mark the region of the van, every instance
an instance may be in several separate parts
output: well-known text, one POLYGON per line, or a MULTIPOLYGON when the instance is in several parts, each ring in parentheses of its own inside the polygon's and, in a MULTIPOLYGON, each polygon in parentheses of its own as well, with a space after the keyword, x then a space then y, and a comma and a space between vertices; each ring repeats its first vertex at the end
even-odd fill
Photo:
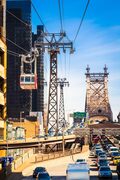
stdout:
POLYGON ((90 172, 89 165, 85 162, 86 163, 74 164, 69 164, 66 171, 66 179, 69 180, 90 180, 90 172))

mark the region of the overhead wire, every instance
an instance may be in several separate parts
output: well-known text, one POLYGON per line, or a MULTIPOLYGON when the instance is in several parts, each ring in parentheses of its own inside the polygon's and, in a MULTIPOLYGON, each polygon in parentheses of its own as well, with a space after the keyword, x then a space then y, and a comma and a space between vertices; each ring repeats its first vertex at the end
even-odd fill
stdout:
POLYGON ((13 54, 18 57, 20 57, 20 54, 17 53, 10 50, 7 50, 7 52, 13 54))
POLYGON ((7 50, 7 54, 17 57, 19 57, 19 56, 15 54, 8 51, 7 50))
POLYGON ((76 40, 80 30, 85 16, 90 2, 90 0, 88 0, 83 13, 79 26, 74 39, 73 42, 75 43, 76 40))
POLYGON ((38 17, 40 21, 44 27, 45 30, 48 34, 48 31, 40 15, 37 10, 32 1, 31 0, 31 4, 34 10, 38 17))
POLYGON ((20 49, 27 53, 30 53, 28 51, 17 44, 11 40, 7 38, 0 33, 1 36, 8 41, 13 44, 20 49))
POLYGON ((15 18, 26 26, 31 27, 31 25, 25 22, 21 19, 19 18, 8 10, 6 10, 6 12, 15 18))
POLYGON ((62 18, 61 5, 60 0, 58 0, 59 13, 60 17, 60 22, 61 28, 61 32, 63 32, 63 23, 62 18))

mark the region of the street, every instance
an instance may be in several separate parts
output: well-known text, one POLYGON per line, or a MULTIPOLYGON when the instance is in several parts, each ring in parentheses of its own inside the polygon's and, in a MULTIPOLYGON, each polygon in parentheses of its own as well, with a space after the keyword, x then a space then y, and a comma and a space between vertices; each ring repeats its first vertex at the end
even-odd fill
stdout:
MULTIPOLYGON (((66 172, 67 166, 69 163, 73 163, 79 158, 85 158, 90 166, 90 178, 91 180, 95 180, 98 179, 98 173, 97 166, 95 164, 95 158, 91 156, 89 156, 89 151, 86 152, 82 153, 81 153, 71 156, 61 158, 53 160, 43 162, 35 164, 34 165, 29 167, 25 169, 22 173, 24 177, 22 180, 33 179, 32 176, 33 171, 37 166, 41 166, 45 167, 50 175, 51 177, 52 175, 52 180, 65 180, 66 178, 66 172)), ((112 171, 113 175, 113 180, 117 180, 118 178, 115 172, 116 166, 111 165, 112 161, 110 163, 110 167, 112 171)), ((110 160, 110 156, 108 159, 110 160)))

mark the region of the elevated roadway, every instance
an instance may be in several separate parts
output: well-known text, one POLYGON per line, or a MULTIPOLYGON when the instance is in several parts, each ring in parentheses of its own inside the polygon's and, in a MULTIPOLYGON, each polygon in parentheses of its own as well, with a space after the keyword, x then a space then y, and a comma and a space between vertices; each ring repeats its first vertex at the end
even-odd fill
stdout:
POLYGON ((46 140, 43 138, 28 139, 24 140, 8 141, 0 142, 0 150, 11 149, 17 149, 24 148, 37 147, 41 144, 43 145, 47 145, 62 144, 63 142, 63 140, 64 138, 64 143, 69 142, 74 142, 76 138, 76 136, 74 135, 67 135, 66 137, 65 135, 63 139, 63 137, 63 136, 50 137, 49 136, 46 140))

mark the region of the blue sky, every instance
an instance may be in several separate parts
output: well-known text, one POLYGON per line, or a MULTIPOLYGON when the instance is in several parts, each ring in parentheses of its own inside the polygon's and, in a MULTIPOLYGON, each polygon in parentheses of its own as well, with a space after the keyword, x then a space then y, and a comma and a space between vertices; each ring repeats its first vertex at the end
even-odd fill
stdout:
MULTIPOLYGON (((114 117, 115 120, 117 115, 120 110, 120 0, 91 0, 81 29, 79 34, 74 45, 76 52, 72 55, 67 54, 65 55, 61 54, 58 58, 59 71, 58 73, 61 78, 66 76, 70 83, 70 87, 65 89, 65 95, 66 108, 67 112, 71 110, 72 111, 84 111, 85 98, 86 88, 85 77, 86 67, 88 63, 92 72, 103 72, 103 68, 105 64, 107 65, 109 74, 109 80, 108 84, 109 92, 109 98, 114 117)), ((64 0, 64 28, 68 35, 71 40, 73 40, 79 24, 80 23, 80 19, 83 13, 87 0, 64 0)), ((41 16, 49 32, 60 32, 60 24, 58 6, 58 0, 33 0, 33 2, 41 16)), ((32 17, 33 25, 33 31, 35 31, 36 27, 40 22, 37 16, 33 11, 32 17)), ((45 55, 45 73, 47 80, 49 75, 49 57, 45 55)))

